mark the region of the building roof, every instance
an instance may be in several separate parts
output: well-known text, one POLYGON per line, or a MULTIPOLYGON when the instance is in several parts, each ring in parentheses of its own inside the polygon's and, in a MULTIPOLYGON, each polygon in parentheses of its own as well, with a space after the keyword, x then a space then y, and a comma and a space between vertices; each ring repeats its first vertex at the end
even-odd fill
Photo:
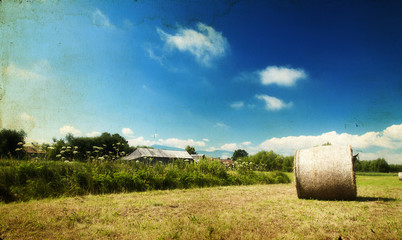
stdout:
POLYGON ((193 159, 190 154, 189 155, 187 151, 181 151, 165 150, 157 149, 141 148, 137 148, 134 152, 129 155, 122 158, 124 160, 134 160, 140 158, 148 157, 149 158, 160 158, 179 159, 189 159, 193 160, 193 159))
POLYGON ((31 154, 45 154, 46 152, 44 150, 40 149, 40 147, 30 144, 24 144, 23 148, 26 153, 31 154))

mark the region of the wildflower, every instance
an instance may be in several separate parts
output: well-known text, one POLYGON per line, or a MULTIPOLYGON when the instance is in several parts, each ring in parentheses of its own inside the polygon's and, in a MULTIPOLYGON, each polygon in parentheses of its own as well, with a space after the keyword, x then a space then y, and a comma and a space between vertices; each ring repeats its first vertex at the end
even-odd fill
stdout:
POLYGON ((99 157, 98 160, 104 160, 104 157, 99 157))
POLYGON ((73 154, 78 154, 80 152, 76 151, 73 151, 73 154))
POLYGON ((18 142, 17 145, 23 145, 25 143, 21 142, 18 142))
POLYGON ((61 157, 61 154, 59 154, 55 156, 58 158, 61 157))

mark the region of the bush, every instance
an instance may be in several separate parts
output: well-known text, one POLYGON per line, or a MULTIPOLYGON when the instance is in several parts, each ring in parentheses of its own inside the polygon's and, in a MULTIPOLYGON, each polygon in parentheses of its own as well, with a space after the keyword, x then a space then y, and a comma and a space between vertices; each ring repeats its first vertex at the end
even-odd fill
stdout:
POLYGON ((89 194, 99 194, 154 190, 201 187, 256 184, 286 183, 291 182, 285 173, 277 173, 255 172, 250 170, 228 171, 225 166, 218 161, 202 160, 197 164, 189 163, 179 160, 169 164, 149 164, 119 161, 115 162, 103 162, 95 161, 91 163, 85 162, 29 161, 3 160, 0 164, 0 202, 24 201, 52 197, 84 195, 89 194))

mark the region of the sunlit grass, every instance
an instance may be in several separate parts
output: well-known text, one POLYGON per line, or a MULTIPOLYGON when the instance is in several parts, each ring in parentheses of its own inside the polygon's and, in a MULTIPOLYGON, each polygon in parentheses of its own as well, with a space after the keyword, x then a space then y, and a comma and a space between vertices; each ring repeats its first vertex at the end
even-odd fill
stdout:
POLYGON ((402 193, 402 181, 395 181, 387 176, 371 176, 357 176, 358 196, 357 201, 323 201, 298 199, 293 183, 287 184, 218 187, 212 188, 153 191, 148 192, 77 197, 6 204, 0 205, 0 237, 4 239, 339 239, 401 239, 402 193), (369 184, 376 180, 385 183, 386 188, 378 184, 369 184))

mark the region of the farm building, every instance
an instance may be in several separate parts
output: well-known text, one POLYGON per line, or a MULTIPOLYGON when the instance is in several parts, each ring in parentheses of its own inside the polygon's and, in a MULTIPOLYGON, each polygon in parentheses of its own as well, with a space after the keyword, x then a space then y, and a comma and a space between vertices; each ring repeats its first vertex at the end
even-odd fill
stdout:
POLYGON ((133 161, 131 160, 146 161, 152 160, 154 162, 162 161, 162 162, 166 163, 176 159, 182 159, 186 161, 194 162, 194 160, 192 156, 185 151, 179 151, 167 150, 155 149, 141 148, 137 148, 134 152, 127 156, 122 158, 124 160, 133 161))
POLYGON ((225 165, 229 166, 233 166, 234 164, 235 163, 231 160, 229 159, 222 159, 220 160, 222 164, 223 163, 225 165))
POLYGON ((203 154, 191 154, 191 157, 195 160, 193 161, 198 162, 202 159, 205 159, 205 155, 203 154))
POLYGON ((47 153, 38 146, 36 146, 31 143, 27 143, 23 145, 23 150, 24 148, 25 153, 29 154, 31 156, 42 156, 46 154, 47 153))

